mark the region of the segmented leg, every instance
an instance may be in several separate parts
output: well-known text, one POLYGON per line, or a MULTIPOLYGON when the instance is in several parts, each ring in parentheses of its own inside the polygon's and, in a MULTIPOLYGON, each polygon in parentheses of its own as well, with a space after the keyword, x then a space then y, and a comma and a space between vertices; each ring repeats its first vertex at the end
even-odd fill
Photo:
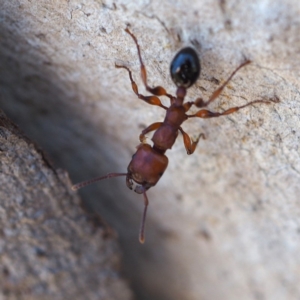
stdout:
POLYGON ((166 96, 170 98, 171 102, 172 102, 174 97, 166 92, 166 91, 163 87, 159 86, 152 88, 148 86, 147 81, 147 75, 146 68, 144 64, 142 59, 141 54, 140 48, 136 37, 135 37, 133 33, 132 34, 128 28, 126 28, 125 31, 131 36, 135 43, 137 48, 139 60, 141 68, 140 66, 142 80, 145 86, 146 90, 156 96, 166 96))
POLYGON ((184 105, 183 106, 185 110, 186 113, 191 107, 191 106, 195 104, 195 102, 186 102, 182 104, 184 105))
POLYGON ((271 102, 272 101, 262 100, 254 100, 244 105, 240 106, 233 107, 228 109, 223 112, 214 112, 204 109, 200 110, 194 114, 190 115, 187 115, 189 119, 190 118, 194 117, 205 118, 210 118, 222 116, 231 114, 241 109, 246 107, 257 103, 261 103, 270 104, 271 102))
POLYGON ((239 70, 243 67, 247 65, 252 62, 250 60, 246 60, 246 61, 236 68, 225 82, 217 89, 216 89, 207 101, 205 101, 201 98, 196 99, 195 102, 193 102, 194 105, 200 108, 202 107, 206 107, 217 98, 218 98, 221 93, 226 86, 232 78, 237 72, 239 70))
POLYGON ((149 126, 143 130, 139 137, 140 141, 140 142, 144 142, 145 140, 145 135, 150 132, 158 129, 163 123, 164 122, 158 122, 154 123, 149 126))
POLYGON ((188 155, 190 155, 194 152, 199 141, 201 137, 204 139, 205 139, 205 135, 203 133, 199 134, 198 138, 194 141, 192 141, 192 140, 186 132, 180 127, 179 126, 179 131, 182 133, 183 137, 184 144, 188 155))
POLYGON ((154 96, 145 96, 141 94, 139 94, 137 85, 133 79, 132 76, 132 74, 129 68, 128 67, 115 64, 115 67, 118 68, 123 68, 127 70, 129 74, 130 82, 131 80, 132 89, 134 92, 138 97, 140 99, 148 103, 149 104, 159 106, 165 109, 167 109, 167 107, 163 105, 158 97, 154 96))

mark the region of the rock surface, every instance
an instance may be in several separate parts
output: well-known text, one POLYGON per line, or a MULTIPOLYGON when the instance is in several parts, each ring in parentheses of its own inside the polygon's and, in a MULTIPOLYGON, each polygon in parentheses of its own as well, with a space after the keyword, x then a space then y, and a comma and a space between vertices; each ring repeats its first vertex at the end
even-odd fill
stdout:
MULTIPOLYGON (((191 119, 182 126, 192 137, 204 132, 207 139, 200 142, 194 154, 187 157, 180 135, 172 150, 168 152, 169 166, 160 182, 148 194, 150 202, 146 227, 146 243, 142 246, 138 244, 137 236, 143 204, 142 197, 129 191, 123 179, 111 179, 82 190, 81 195, 84 201, 114 227, 119 234, 126 276, 131 281, 138 299, 174 300, 265 299, 298 299, 300 295, 300 238, 299 182, 300 178, 299 139, 300 92, 299 81, 300 41, 299 0, 278 1, 260 0, 250 2, 229 0, 167 1, 45 1, 21 1, 11 0, 0 3, 1 28, 0 59, 0 106, 22 129, 47 152, 57 167, 67 170, 74 183, 82 180, 112 172, 124 172, 136 147, 141 130, 150 124, 163 120, 164 111, 138 100, 132 91, 126 70, 114 69, 114 63, 125 64, 130 67, 142 93, 146 93, 141 83, 136 50, 132 40, 123 30, 129 22, 139 41, 146 66, 150 85, 163 85, 172 95, 176 91, 169 74, 169 64, 176 52, 183 46, 192 45, 201 57, 202 70, 199 81, 188 91, 187 101, 191 101, 200 96, 207 100, 212 93, 245 58, 252 59, 252 64, 239 71, 219 98, 209 108, 218 111, 256 99, 278 97, 281 102, 268 105, 256 105, 226 117, 205 120, 191 119)), ((162 99, 167 106, 168 99, 162 99)))

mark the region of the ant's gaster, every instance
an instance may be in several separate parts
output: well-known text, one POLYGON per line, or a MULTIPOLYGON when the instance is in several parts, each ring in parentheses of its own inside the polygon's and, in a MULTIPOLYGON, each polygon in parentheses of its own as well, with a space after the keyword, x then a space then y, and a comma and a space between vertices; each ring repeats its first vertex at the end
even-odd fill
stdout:
POLYGON ((189 118, 212 118, 231 114, 243 108, 256 103, 270 103, 270 101, 260 100, 252 101, 244 105, 230 108, 222 112, 214 112, 202 108, 206 107, 217 98, 228 83, 238 70, 251 62, 247 60, 237 67, 225 82, 216 90, 213 93, 207 101, 197 97, 195 101, 183 103, 188 88, 194 84, 199 76, 201 67, 198 56, 193 48, 187 47, 179 51, 172 61, 170 68, 171 77, 177 87, 176 96, 167 93, 163 87, 159 86, 152 88, 148 86, 146 68, 142 59, 139 45, 135 36, 134 36, 127 27, 125 30, 132 38, 135 42, 140 63, 141 75, 143 83, 146 89, 153 96, 145 96, 139 93, 138 88, 132 77, 132 73, 128 67, 116 64, 115 68, 122 68, 128 71, 133 91, 138 98, 149 104, 159 106, 167 111, 164 121, 153 123, 142 131, 139 137, 140 143, 127 169, 127 173, 110 173, 104 176, 96 178, 76 184, 72 187, 73 191, 95 182, 105 179, 121 176, 126 176, 126 184, 131 190, 135 181, 136 185, 134 191, 139 194, 143 194, 144 200, 144 209, 139 236, 139 241, 144 244, 145 238, 144 231, 148 201, 146 191, 157 183, 165 171, 168 165, 168 159, 165 152, 172 147, 175 142, 179 131, 182 135, 184 144, 188 155, 192 154, 195 150, 198 142, 201 137, 206 138, 202 132, 196 140, 192 140, 186 132, 181 127, 182 123, 189 118), (145 135, 151 131, 155 131, 152 138, 153 146, 151 146, 145 142, 145 135), (167 96, 170 100, 170 107, 165 107, 157 96, 167 96), (193 105, 202 109, 193 114, 186 114, 193 105))

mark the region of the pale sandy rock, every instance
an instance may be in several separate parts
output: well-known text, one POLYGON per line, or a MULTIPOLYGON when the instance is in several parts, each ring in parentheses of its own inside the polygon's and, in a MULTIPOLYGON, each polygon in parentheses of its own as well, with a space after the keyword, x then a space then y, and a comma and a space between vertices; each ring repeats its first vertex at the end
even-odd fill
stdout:
POLYGON ((200 80, 189 90, 187 100, 202 96, 206 99, 246 57, 254 62, 238 73, 219 99, 211 106, 212 110, 222 110, 233 105, 240 105, 255 99, 278 97, 281 103, 251 107, 231 116, 207 120, 192 120, 184 124, 184 129, 194 137, 203 132, 208 138, 201 142, 192 156, 187 156, 180 136, 172 151, 167 152, 170 160, 169 168, 157 186, 149 191, 150 204, 146 232, 146 245, 140 246, 137 239, 139 223, 143 205, 142 197, 129 191, 123 179, 113 179, 82 190, 81 197, 117 230, 124 255, 125 272, 140 299, 210 300, 229 299, 298 299, 300 295, 300 232, 299 184, 300 180, 299 143, 299 116, 300 6, 298 0, 278 1, 190 1, 33 1, 29 2, 12 0, 1 2, 1 44, 0 48, 1 106, 16 123, 49 154, 57 166, 66 169, 74 182, 110 172, 124 172, 137 145, 140 131, 150 124, 163 119, 164 111, 139 101, 132 91, 126 71, 113 68, 116 62, 130 67, 142 93, 146 92, 141 85, 136 49, 131 39, 123 30, 129 22, 139 41, 148 72, 149 85, 162 84, 171 94, 176 91, 169 74, 169 62, 181 46, 193 45, 200 55, 202 66, 200 80))

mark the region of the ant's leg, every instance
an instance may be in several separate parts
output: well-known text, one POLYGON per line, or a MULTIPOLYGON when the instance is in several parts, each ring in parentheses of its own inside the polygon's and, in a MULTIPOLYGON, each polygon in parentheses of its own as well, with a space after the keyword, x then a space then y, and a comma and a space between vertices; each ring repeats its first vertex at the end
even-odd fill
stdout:
MULTIPOLYGON (((223 112, 219 113, 220 112, 214 112, 204 109, 200 110, 194 114, 190 115, 186 115, 188 116, 188 118, 194 117, 205 118, 210 118, 222 116, 231 114, 243 108, 257 103, 262 103, 269 104, 271 103, 271 99, 270 101, 264 100, 254 100, 244 105, 240 106, 233 107, 228 109, 223 112)), ((275 102, 275 101, 276 100, 272 101, 275 102)))
POLYGON ((140 142, 144 142, 145 140, 145 135, 150 132, 158 129, 163 123, 164 122, 158 122, 154 123, 149 126, 143 130, 139 137, 140 141, 140 142))
POLYGON ((205 101, 201 98, 196 99, 194 103, 193 104, 198 107, 200 108, 202 107, 206 107, 217 98, 218 98, 221 93, 225 87, 229 82, 232 78, 237 72, 239 70, 243 67, 247 65, 252 62, 250 60, 246 60, 246 61, 236 68, 225 82, 216 90, 213 93, 207 101, 205 101))
POLYGON ((186 113, 191 107, 191 106, 195 104, 195 102, 186 102, 182 104, 184 105, 183 106, 185 110, 186 113))
POLYGON ((181 133, 182 133, 185 147, 188 155, 192 154, 195 150, 198 143, 201 137, 204 139, 205 139, 205 135, 203 133, 199 134, 198 138, 194 141, 192 141, 188 134, 185 132, 183 130, 180 126, 179 129, 181 133))
POLYGON ((115 64, 115 67, 118 68, 123 68, 127 70, 129 74, 130 82, 131 80, 132 89, 134 92, 138 97, 140 99, 144 101, 149 104, 159 106, 165 109, 167 109, 167 107, 163 105, 158 97, 154 96, 145 96, 141 94, 139 94, 137 85, 133 79, 132 76, 132 74, 129 68, 128 67, 115 64))
POLYGON ((142 59, 139 45, 137 39, 134 35, 134 34, 127 28, 124 30, 131 36, 135 43, 137 48, 138 54, 139 59, 141 67, 140 66, 142 80, 145 86, 146 90, 153 94, 153 95, 160 96, 165 96, 169 97, 171 101, 172 101, 174 97, 166 92, 166 91, 163 87, 159 86, 152 88, 148 86, 147 81, 147 75, 146 68, 144 64, 142 59))

